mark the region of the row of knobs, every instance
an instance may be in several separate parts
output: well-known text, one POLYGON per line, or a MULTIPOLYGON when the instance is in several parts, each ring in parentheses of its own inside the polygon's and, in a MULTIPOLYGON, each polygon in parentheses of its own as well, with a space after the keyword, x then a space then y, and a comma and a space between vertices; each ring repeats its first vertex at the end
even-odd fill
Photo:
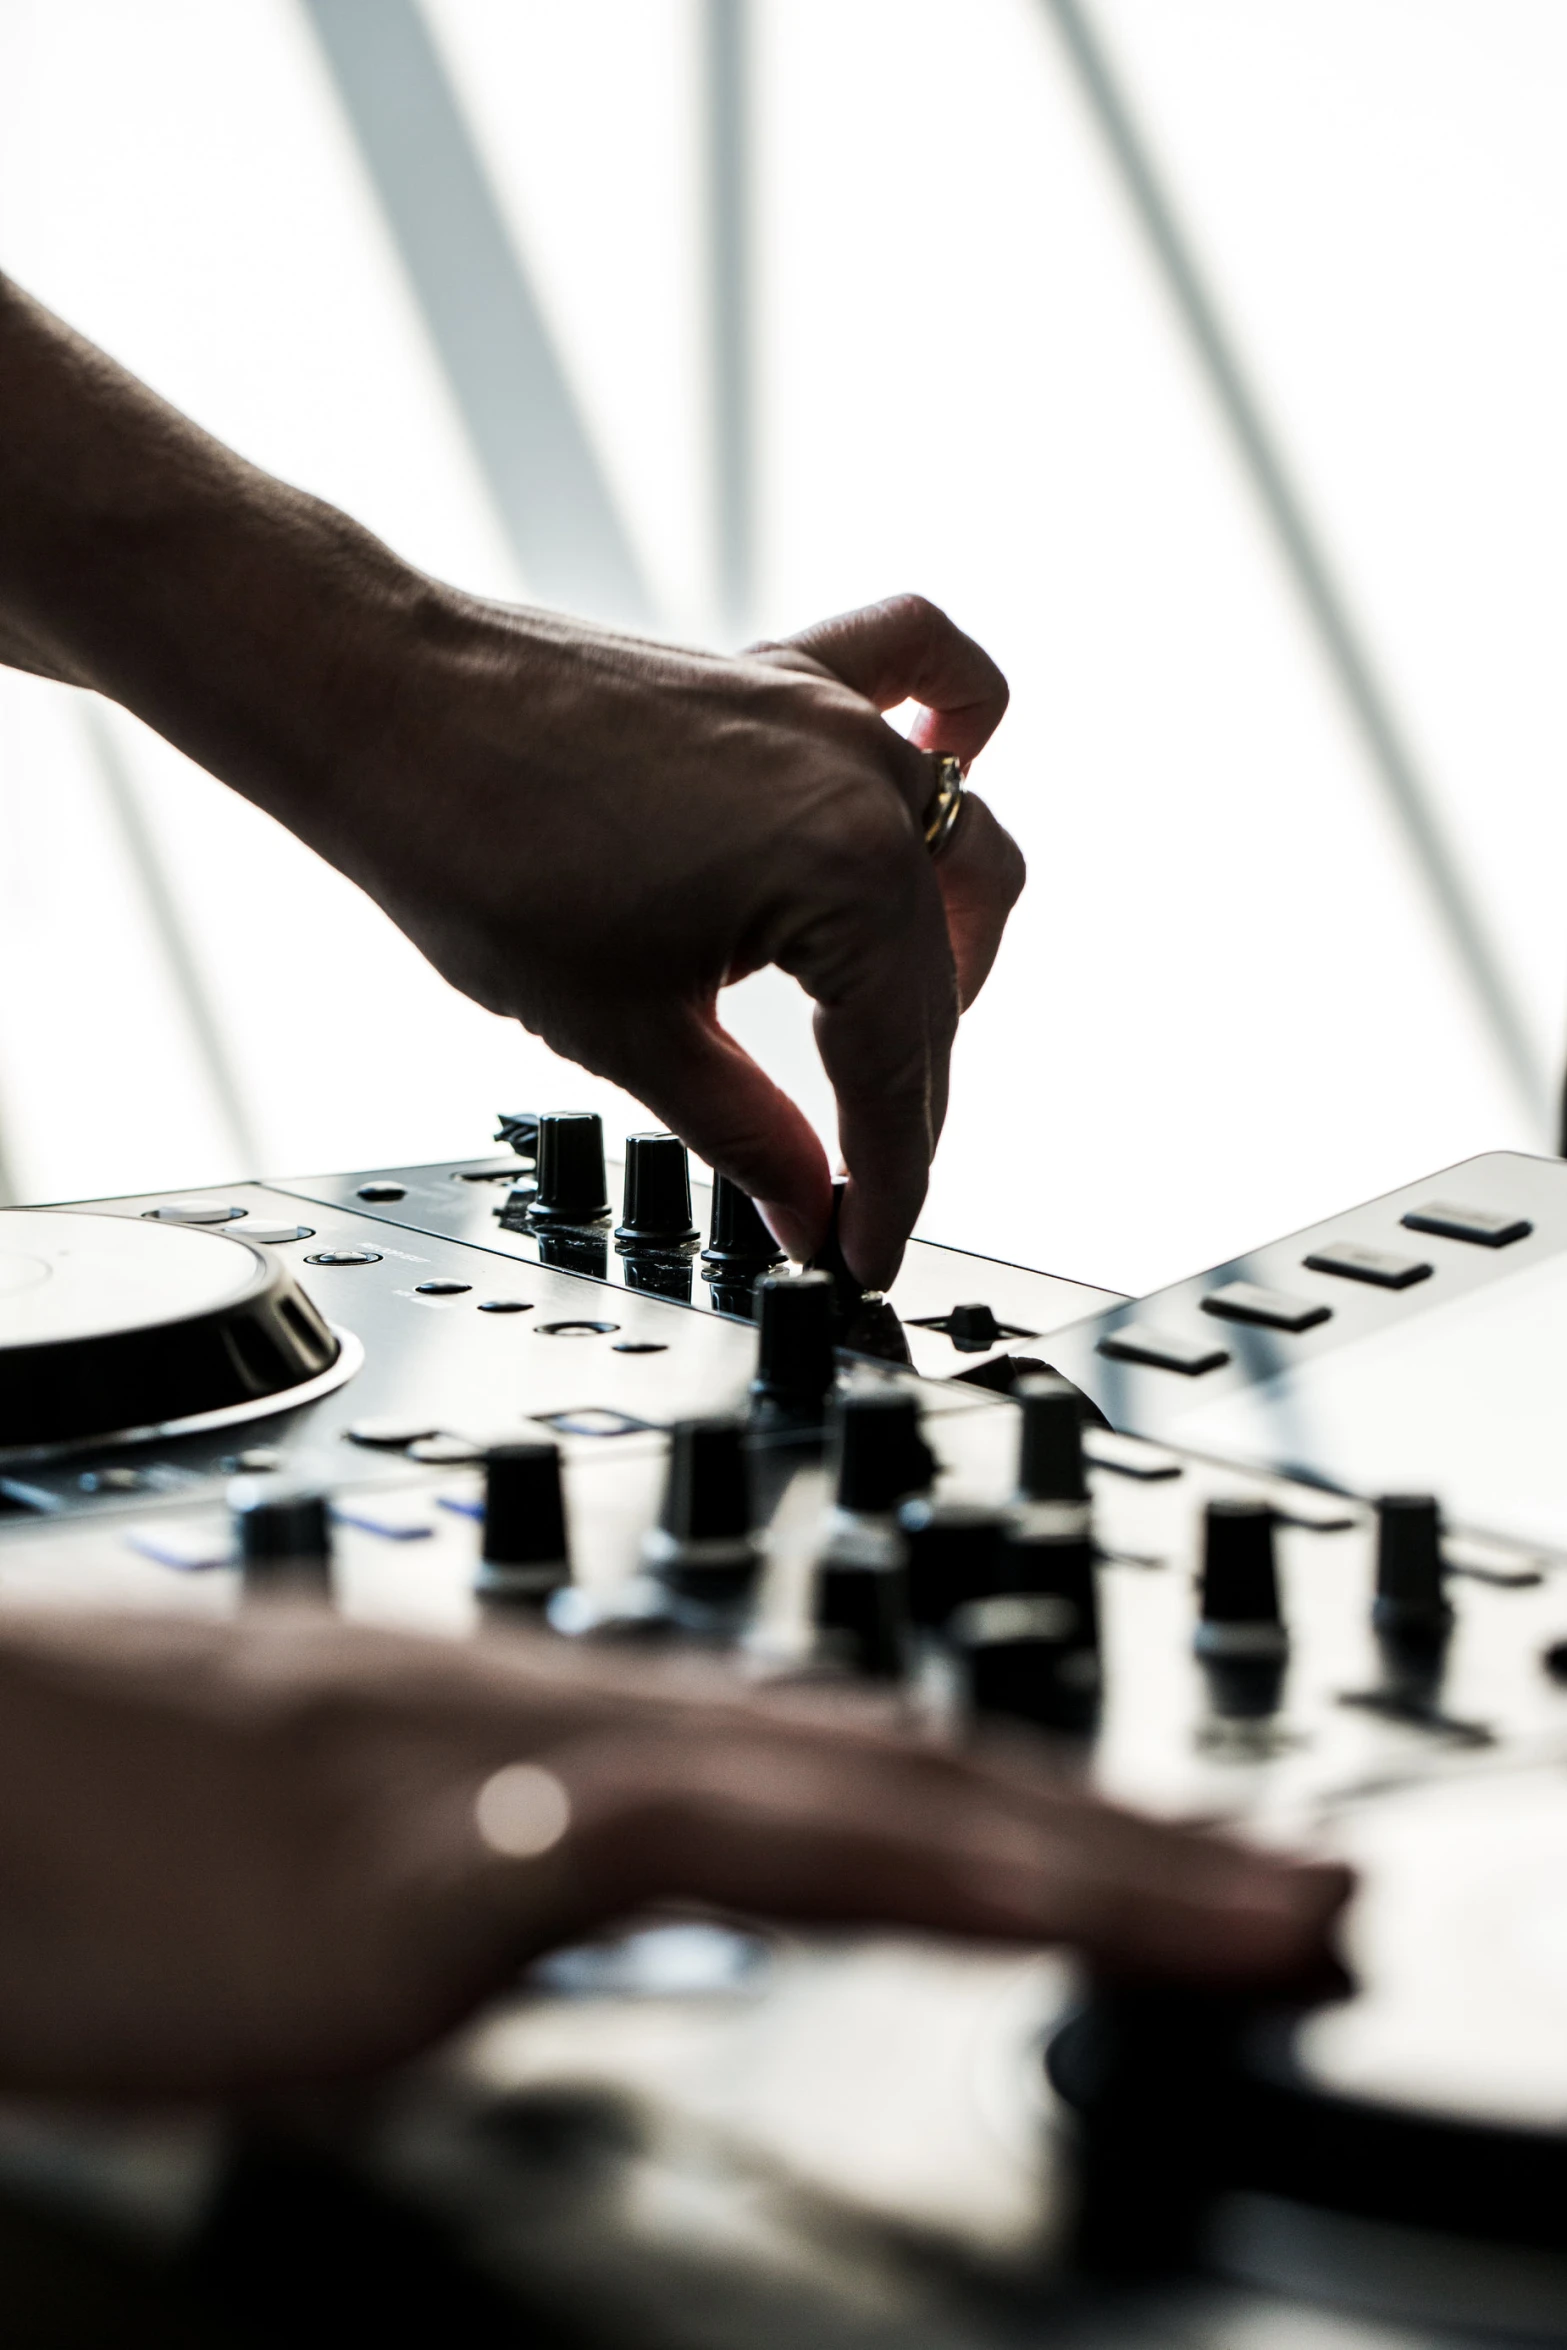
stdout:
MULTIPOLYGON (((812 1612, 818 1661, 876 1679, 899 1680, 933 1643, 954 1663, 970 1709, 1070 1735, 1090 1732, 1098 1716, 1101 1682, 1097 1573, 1076 1390, 1050 1375, 1020 1382, 1021 1429, 1016 1494, 1002 1509, 930 1499, 935 1462, 923 1436, 916 1394, 891 1382, 845 1392, 831 1416, 832 1507, 816 1563, 812 1612)), ((682 1421, 673 1428, 660 1519, 642 1547, 642 1609, 613 1620, 622 1629, 650 1626, 724 1640, 742 1632, 762 1568, 748 1427, 738 1416, 682 1421)), ((1276 1709, 1290 1650, 1275 1559, 1275 1513, 1258 1499, 1222 1499, 1205 1509, 1195 1649, 1221 1716, 1260 1718, 1276 1709)), ((487 1601, 539 1610, 574 1595, 559 1449, 540 1441, 497 1446, 488 1454, 478 1591, 487 1601)), ((1374 1622, 1394 1695, 1430 1685, 1451 1628, 1438 1506, 1429 1496, 1400 1495, 1379 1502, 1374 1622)), ((235 1492, 235 1514, 247 1584, 330 1587, 332 1530, 325 1498, 256 1479, 235 1492)), ((566 1630, 589 1620, 556 1603, 551 1619, 566 1630)), ((810 1276, 778 1288, 806 1291, 810 1276)))
MULTIPOLYGON (((531 1224, 543 1230, 601 1225, 610 1214, 602 1119, 595 1113, 545 1113, 538 1118, 534 1142, 535 1178, 532 1188, 520 1187, 516 1203, 531 1224)), ((676 1135, 661 1132, 633 1134, 626 1139, 621 1218, 613 1234, 622 1251, 685 1250, 700 1237, 693 1219, 688 1152, 676 1135)), ((784 1254, 745 1192, 721 1175, 714 1178, 710 1237, 702 1259, 716 1269, 759 1268, 780 1262, 784 1254)))

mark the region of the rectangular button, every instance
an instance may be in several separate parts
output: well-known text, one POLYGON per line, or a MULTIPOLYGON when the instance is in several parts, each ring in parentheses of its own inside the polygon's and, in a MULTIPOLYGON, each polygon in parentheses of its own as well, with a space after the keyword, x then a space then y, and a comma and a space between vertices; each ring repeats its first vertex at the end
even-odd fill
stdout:
POLYGON ((1298 1299, 1255 1283, 1239 1280, 1224 1284, 1201 1299, 1203 1310, 1218 1316, 1292 1332, 1301 1332, 1331 1317, 1331 1307, 1319 1301, 1298 1299))
POLYGON ((1098 1351, 1109 1357, 1197 1376, 1230 1360, 1226 1350, 1199 1339, 1191 1339, 1134 1325, 1116 1331, 1099 1340, 1098 1351))
POLYGON ((1430 1202, 1405 1214, 1401 1220, 1406 1227, 1492 1248, 1500 1248, 1528 1235, 1532 1229, 1530 1221, 1505 1213, 1470 1208, 1445 1202, 1430 1202))
POLYGON ((1395 1290, 1403 1289, 1431 1275, 1433 1268, 1429 1262, 1348 1241, 1326 1244, 1307 1255, 1303 1261, 1308 1269, 1395 1290))

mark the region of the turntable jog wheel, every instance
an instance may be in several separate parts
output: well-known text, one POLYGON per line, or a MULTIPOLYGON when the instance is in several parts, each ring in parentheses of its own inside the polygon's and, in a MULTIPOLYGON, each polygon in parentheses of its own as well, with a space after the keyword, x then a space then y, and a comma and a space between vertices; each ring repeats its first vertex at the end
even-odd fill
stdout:
POLYGON ((358 1342, 331 1330, 285 1266, 233 1232, 65 1210, 0 1210, 0 1459, 167 1432, 175 1425, 217 1425, 304 1403, 347 1378, 363 1357, 358 1342))

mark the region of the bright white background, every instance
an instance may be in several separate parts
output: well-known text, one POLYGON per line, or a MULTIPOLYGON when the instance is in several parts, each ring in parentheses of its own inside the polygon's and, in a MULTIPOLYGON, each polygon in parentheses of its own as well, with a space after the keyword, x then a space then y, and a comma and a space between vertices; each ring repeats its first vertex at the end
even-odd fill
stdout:
MULTIPOLYGON (((1033 877, 990 990, 968 1022, 925 1228, 934 1236, 1139 1289, 1480 1148, 1546 1145, 1499 1074, 1037 0, 759 0, 757 177, 762 629, 777 630, 896 587, 922 587, 992 647, 1014 683, 1014 711, 976 777, 1026 847, 1033 877)), ((1560 1060, 1567 993, 1567 453, 1567 17, 1555 0, 1107 0, 1098 13, 1374 645, 1550 1065, 1560 1060)), ((0 264, 248 456, 347 506, 415 561, 478 590, 524 595, 297 0, 0 0, 0 264)), ((671 633, 714 635, 697 40, 690 0, 426 0, 435 30, 671 633)), ((189 920, 206 994, 240 1077, 258 1165, 283 1172, 485 1150, 495 1107, 605 1104, 617 1125, 636 1113, 443 986, 356 891, 118 712, 106 713, 189 920)), ((76 695, 0 672, 0 1138, 17 1198, 216 1181, 242 1167, 145 912, 76 695)), ((801 1005, 767 978, 732 1001, 735 1024, 825 1121, 801 1005)))

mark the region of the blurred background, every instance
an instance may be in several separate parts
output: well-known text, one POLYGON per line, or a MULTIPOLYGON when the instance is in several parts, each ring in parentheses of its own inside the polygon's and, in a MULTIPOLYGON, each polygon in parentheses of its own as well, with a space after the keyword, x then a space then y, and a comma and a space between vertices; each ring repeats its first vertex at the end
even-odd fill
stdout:
MULTIPOLYGON (((1007 669, 1014 706, 975 778, 1024 845, 1033 876, 989 991, 964 1026, 950 1118, 923 1227, 931 1237, 1140 1290, 1480 1148, 1552 1149, 1567 1000, 1567 143, 1567 11, 1543 0, 573 0, 0 0, 0 266, 252 460, 346 507, 423 568, 466 585, 729 646, 907 586, 937 598, 1007 669)), ((640 1114, 446 987, 350 885, 116 709, 0 671, 0 1153, 7 1196, 32 1201, 486 1151, 496 1108, 603 1106, 615 1131, 640 1114)), ((731 993, 730 1022, 825 1125, 831 1117, 797 990, 770 973, 731 993)))

